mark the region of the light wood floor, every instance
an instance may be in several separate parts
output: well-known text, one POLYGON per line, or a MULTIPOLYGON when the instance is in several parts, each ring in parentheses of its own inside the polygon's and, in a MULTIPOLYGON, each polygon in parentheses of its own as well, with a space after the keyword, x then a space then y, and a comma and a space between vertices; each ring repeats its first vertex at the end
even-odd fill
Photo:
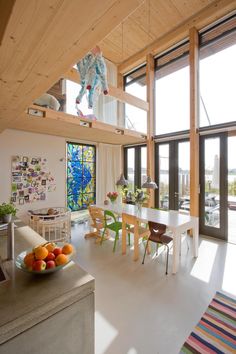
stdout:
MULTIPOLYGON (((157 258, 147 257, 144 265, 141 264, 141 259, 137 262, 132 261, 132 249, 125 256, 121 256, 121 243, 118 243, 116 253, 112 252, 113 241, 107 240, 102 246, 95 244, 94 239, 84 239, 84 235, 88 230, 86 225, 74 225, 72 229, 72 241, 76 248, 79 262, 84 269, 95 277, 95 305, 96 309, 95 318, 95 354, 174 354, 178 353, 183 343, 205 310, 217 290, 222 290, 227 294, 236 296, 236 245, 229 244, 209 238, 201 238, 200 243, 198 260, 192 257, 191 239, 189 239, 191 250, 187 251, 186 243, 183 238, 180 269, 177 275, 171 275, 172 256, 170 256, 169 276, 165 276, 165 252, 157 258)), ((142 257, 144 248, 141 244, 140 247, 142 257)))

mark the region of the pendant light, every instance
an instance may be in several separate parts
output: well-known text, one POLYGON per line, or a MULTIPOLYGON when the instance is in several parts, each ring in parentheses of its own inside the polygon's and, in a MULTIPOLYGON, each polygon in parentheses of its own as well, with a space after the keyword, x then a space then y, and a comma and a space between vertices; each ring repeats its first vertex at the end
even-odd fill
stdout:
POLYGON ((151 189, 156 189, 158 188, 156 183, 153 181, 152 181, 150 176, 147 176, 147 177, 146 181, 142 184, 142 188, 151 189))
POLYGON ((121 177, 117 180, 116 185, 119 186, 127 186, 128 184, 128 180, 126 180, 123 173, 119 176, 121 177))

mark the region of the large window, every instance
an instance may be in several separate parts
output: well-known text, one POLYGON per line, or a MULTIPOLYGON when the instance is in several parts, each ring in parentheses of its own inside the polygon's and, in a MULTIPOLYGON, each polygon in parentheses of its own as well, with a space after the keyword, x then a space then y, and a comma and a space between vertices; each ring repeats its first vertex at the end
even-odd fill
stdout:
POLYGON ((86 145, 68 142, 67 145, 67 206, 73 211, 79 210, 87 208, 90 204, 94 204, 96 195, 96 147, 91 145, 86 145))
POLYGON ((124 161, 124 167, 125 177, 128 179, 129 183, 129 188, 132 189, 137 186, 139 189, 146 179, 147 173, 147 147, 145 146, 136 146, 134 147, 129 147, 125 148, 124 153, 125 158, 124 161))
MULTIPOLYGON (((125 91, 143 100, 146 100, 146 65, 136 70, 131 73, 124 78, 124 83, 125 91)), ((125 127, 133 130, 146 133, 147 131, 147 112, 143 110, 128 104, 125 104, 125 127)))
POLYGON ((155 117, 155 134, 158 135, 168 134, 188 130, 189 128, 189 118, 190 114, 189 101, 189 67, 188 62, 189 58, 188 53, 189 47, 188 43, 186 43, 162 55, 156 59, 155 103, 156 112, 155 117))
POLYGON ((236 15, 221 24, 201 34, 200 39, 201 44, 200 53, 200 127, 206 127, 236 121, 236 106, 235 93, 236 71, 236 15))

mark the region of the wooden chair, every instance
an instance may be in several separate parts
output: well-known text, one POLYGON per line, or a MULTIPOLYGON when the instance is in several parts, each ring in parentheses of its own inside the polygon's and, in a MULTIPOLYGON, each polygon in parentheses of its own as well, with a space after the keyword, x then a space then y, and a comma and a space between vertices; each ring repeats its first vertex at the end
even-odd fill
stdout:
MULTIPOLYGON (((84 236, 86 237, 84 238, 88 238, 92 237, 96 238, 96 242, 100 242, 102 238, 102 232, 100 232, 104 229, 105 225, 105 219, 104 214, 102 209, 94 206, 89 206, 89 208, 88 208, 91 220, 90 227, 94 230, 84 236)), ((104 237, 109 238, 109 232, 107 229, 105 232, 106 236, 104 237)))
POLYGON ((149 243, 149 241, 151 241, 157 244, 157 247, 156 252, 158 252, 158 244, 166 245, 167 249, 166 269, 166 274, 168 274, 168 267, 169 247, 169 243, 173 241, 173 238, 165 234, 166 230, 166 225, 160 223, 150 222, 149 220, 149 225, 150 235, 147 241, 147 242, 143 259, 142 264, 144 264, 146 253, 149 243))
MULTIPOLYGON (((142 238, 148 238, 150 234, 150 230, 139 225, 139 221, 138 221, 137 217, 122 213, 122 254, 126 254, 126 236, 130 234, 130 233, 134 234, 134 254, 133 259, 134 261, 138 260, 139 256, 139 239, 142 238)), ((148 254, 150 251, 148 247, 148 249, 148 254)))

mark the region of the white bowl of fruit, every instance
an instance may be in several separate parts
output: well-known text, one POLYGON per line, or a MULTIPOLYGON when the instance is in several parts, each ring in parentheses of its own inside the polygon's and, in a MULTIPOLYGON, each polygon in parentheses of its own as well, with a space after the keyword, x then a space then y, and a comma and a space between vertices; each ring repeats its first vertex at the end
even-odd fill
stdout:
POLYGON ((66 266, 71 260, 71 258, 74 252, 74 249, 72 245, 68 243, 57 243, 47 242, 32 249, 26 250, 21 253, 17 256, 15 261, 16 267, 22 270, 30 273, 43 274, 51 273, 59 270, 66 266))

